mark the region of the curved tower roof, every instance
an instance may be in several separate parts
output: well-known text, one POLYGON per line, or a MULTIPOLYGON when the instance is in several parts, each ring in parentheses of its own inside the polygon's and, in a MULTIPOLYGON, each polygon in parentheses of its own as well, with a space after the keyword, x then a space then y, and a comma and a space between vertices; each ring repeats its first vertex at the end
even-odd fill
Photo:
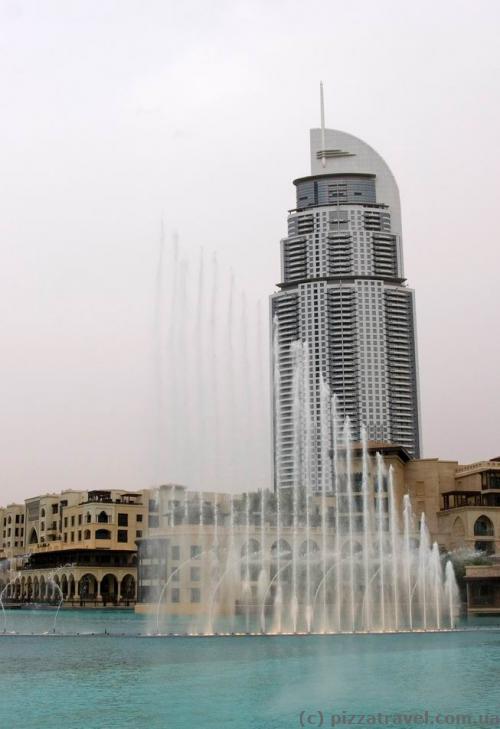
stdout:
POLYGON ((311 175, 373 174, 376 178, 376 186, 377 202, 386 204, 391 208, 392 231, 401 237, 401 210, 399 192, 395 178, 385 160, 368 144, 355 136, 342 131, 331 129, 324 129, 325 150, 322 146, 322 129, 310 129, 311 175))

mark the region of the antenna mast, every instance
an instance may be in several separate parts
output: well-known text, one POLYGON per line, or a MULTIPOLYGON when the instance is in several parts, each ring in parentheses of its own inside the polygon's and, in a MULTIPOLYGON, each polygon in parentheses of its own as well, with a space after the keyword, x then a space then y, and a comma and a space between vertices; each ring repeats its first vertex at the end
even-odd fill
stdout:
POLYGON ((326 164, 325 149, 326 151, 325 132, 325 124, 324 101, 324 96, 323 83, 321 80, 320 85, 320 98, 321 120, 321 151, 322 155, 321 159, 322 163, 322 167, 325 168, 326 164))

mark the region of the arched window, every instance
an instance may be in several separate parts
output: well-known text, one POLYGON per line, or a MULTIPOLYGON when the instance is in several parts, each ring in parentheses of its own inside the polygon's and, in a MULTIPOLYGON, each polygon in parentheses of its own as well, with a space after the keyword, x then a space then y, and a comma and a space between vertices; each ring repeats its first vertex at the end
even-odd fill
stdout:
POLYGON ((45 516, 45 510, 43 507, 41 510, 41 518, 44 518, 45 516))
POLYGON ((299 551, 299 555, 302 557, 313 554, 319 551, 319 547, 315 541, 311 539, 307 541, 304 541, 300 547, 299 551))
POLYGON ((97 581, 94 575, 90 574, 85 574, 81 579, 78 586, 78 591, 81 599, 95 599, 97 592, 97 581))
POLYGON ((95 534, 95 538, 98 539, 111 539, 111 534, 110 530, 104 529, 98 529, 95 534))
POLYGON ((292 551, 289 543, 284 539, 280 539, 278 546, 278 541, 272 544, 271 551, 271 555, 274 560, 279 556, 282 559, 290 559, 291 553, 292 551))
POLYGON ((98 515, 97 518, 97 522, 100 523, 108 523, 108 516, 106 512, 105 511, 101 511, 98 515))
MULTIPOLYGON (((91 531, 88 529, 84 531, 84 540, 88 540, 91 539, 91 531)), ((100 530, 103 531, 105 530, 100 530)))
POLYGON ((476 521, 474 525, 474 536, 490 537, 494 537, 494 528, 492 523, 490 519, 482 514, 476 521))
POLYGON ((86 523, 91 523, 92 519, 91 513, 87 512, 86 517, 86 523))
POLYGON ((259 542, 255 539, 250 539, 248 543, 243 544, 241 550, 241 554, 242 558, 247 556, 247 550, 249 557, 253 557, 260 552, 260 546, 259 542))
POLYGON ((29 539, 29 544, 33 544, 38 543, 38 538, 37 533, 35 528, 32 528, 29 539))
POLYGON ((128 600, 135 598, 136 586, 135 579, 133 575, 127 574, 122 580, 120 589, 121 597, 128 600))

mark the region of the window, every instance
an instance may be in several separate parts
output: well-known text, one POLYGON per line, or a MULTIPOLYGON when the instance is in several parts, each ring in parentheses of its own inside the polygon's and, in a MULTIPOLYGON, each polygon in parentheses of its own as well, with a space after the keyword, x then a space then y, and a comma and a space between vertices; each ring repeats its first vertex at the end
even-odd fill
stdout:
POLYGON ((95 534, 95 538, 98 539, 107 539, 105 540, 111 539, 111 533, 109 530, 105 529, 98 529, 95 534))
POLYGON ((81 541, 82 539, 82 533, 80 529, 78 532, 78 541, 81 541))
POLYGON ((82 516, 80 513, 78 516, 78 525, 81 525, 82 523, 82 516))
POLYGON ((72 527, 75 526, 75 517, 73 514, 71 517, 71 525, 72 527))
POLYGON ((88 529, 84 531, 84 540, 89 540, 91 537, 91 533, 89 529, 88 529))
POLYGON ((71 535, 71 542, 74 542, 75 540, 75 534, 72 530, 71 535))
POLYGON ((494 554, 495 550, 495 545, 493 541, 476 541, 474 546, 476 551, 483 552, 487 554, 494 554))
POLYGON ((148 522, 149 527, 152 528, 157 528, 159 525, 159 516, 157 515, 149 515, 148 522))
POLYGON ((118 525, 127 527, 128 525, 128 514, 126 513, 118 513, 118 525))
POLYGON ((136 517, 136 521, 138 522, 142 522, 143 520, 143 515, 141 514, 137 514, 136 517))
POLYGON ((474 536, 483 536, 490 537, 494 536, 494 530, 493 525, 490 519, 483 515, 477 519, 474 525, 474 536))
POLYGON ((500 489, 500 472, 496 471, 486 471, 481 474, 482 482, 482 489, 500 489))
POLYGON ((198 588, 192 588, 191 591, 191 603, 200 603, 201 599, 200 589, 198 588))
POLYGON ((117 541, 121 543, 126 543, 128 540, 128 534, 127 530, 118 530, 117 535, 117 541))
POLYGON ((142 536, 142 530, 136 530, 136 538, 141 538, 142 536))
POLYGON ((64 527, 67 528, 68 526, 68 518, 66 517, 64 517, 64 527))
POLYGON ((190 554, 191 558, 195 558, 199 556, 201 553, 201 547, 198 545, 191 545, 190 552, 190 554))
POLYGON ((180 572, 178 568, 171 568, 171 569, 170 579, 173 581, 179 581, 179 576, 180 572))
POLYGON ((190 574, 191 581, 200 581, 201 573, 200 567, 191 567, 190 574))
POLYGON ((180 547, 179 545, 175 545, 173 546, 172 547, 171 556, 172 560, 180 560, 180 547))
POLYGON ((171 602, 174 603, 179 603, 180 601, 180 592, 179 588, 173 587, 175 588, 171 588, 171 602))

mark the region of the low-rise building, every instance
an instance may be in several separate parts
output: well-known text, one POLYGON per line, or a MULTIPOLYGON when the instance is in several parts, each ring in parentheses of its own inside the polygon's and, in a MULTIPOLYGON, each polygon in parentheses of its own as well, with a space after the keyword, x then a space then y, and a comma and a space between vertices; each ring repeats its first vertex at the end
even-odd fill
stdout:
MULTIPOLYGON (((11 568, 8 581, 4 570, 3 581, 7 599, 23 602, 64 599, 68 605, 95 606, 110 604, 132 604, 136 596, 136 539, 141 538, 147 521, 148 505, 144 500, 142 492, 132 493, 121 490, 101 490, 97 491, 65 491, 60 494, 48 494, 26 500, 25 513, 24 543, 20 551, 23 555, 22 561, 11 568)), ((9 513, 6 524, 14 515, 9 513)))
MULTIPOLYGON (((279 535, 271 517, 264 523, 260 510, 259 492, 243 495, 189 491, 183 486, 173 484, 132 493, 121 490, 71 490, 30 498, 23 504, 11 504, 0 509, 0 589, 5 589, 4 597, 20 601, 57 600, 62 596, 68 605, 133 604, 137 593, 140 611, 156 604, 168 581, 164 596, 167 609, 176 613, 197 612, 208 597, 202 593, 209 582, 202 563, 192 564, 193 555, 210 551, 216 541, 222 546, 229 539, 232 500, 238 502, 240 513, 248 497, 249 527, 234 523, 231 533, 243 550, 251 538, 263 544, 270 561, 278 538, 289 541, 291 524, 284 522, 279 535), (190 569, 179 569, 184 562, 190 569)), ((386 468, 391 468, 393 489, 397 503, 402 504, 404 495, 409 494, 413 505, 415 535, 417 539, 421 514, 425 513, 431 537, 443 552, 460 550, 489 557, 489 564, 468 566, 465 571, 469 612, 500 612, 500 565, 495 562, 500 553, 500 458, 466 465, 435 459, 412 460, 403 447, 371 442, 369 452, 373 464, 377 452, 382 453, 386 468)), ((331 494, 321 503, 321 494, 314 494, 309 531, 311 538, 320 539, 322 506, 327 508, 328 539, 333 538, 337 504, 331 494)), ((353 452, 353 502, 359 503, 362 465, 360 446, 355 446, 353 452)), ((259 588, 255 574, 250 586, 252 595, 259 588)), ((387 470, 383 488, 387 492, 387 470)), ((269 494, 270 503, 276 495, 269 494)))

